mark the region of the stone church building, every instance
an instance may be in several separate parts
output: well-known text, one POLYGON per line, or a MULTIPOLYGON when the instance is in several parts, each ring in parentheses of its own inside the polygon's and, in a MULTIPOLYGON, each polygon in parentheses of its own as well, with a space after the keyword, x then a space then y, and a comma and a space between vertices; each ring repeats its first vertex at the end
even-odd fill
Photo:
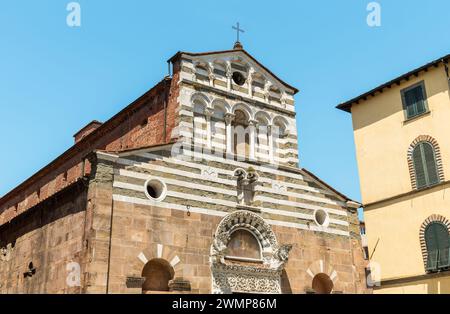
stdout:
POLYGON ((172 73, 106 122, 93 121, 74 135, 74 145, 53 161, 0 199, 0 293, 362 293, 366 292, 365 263, 360 237, 357 209, 360 205, 337 191, 299 165, 294 100, 297 89, 284 82, 254 58, 237 42, 232 50, 199 53, 179 52, 168 60, 172 73))

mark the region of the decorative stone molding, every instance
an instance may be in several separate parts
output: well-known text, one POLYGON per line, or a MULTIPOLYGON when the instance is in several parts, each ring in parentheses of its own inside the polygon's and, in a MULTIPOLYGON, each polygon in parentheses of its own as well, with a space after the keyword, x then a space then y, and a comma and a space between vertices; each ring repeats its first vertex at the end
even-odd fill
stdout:
POLYGON ((214 112, 214 108, 206 107, 204 113, 207 120, 208 120, 213 116, 214 112))
POLYGON ((281 274, 285 264, 288 260, 290 250, 292 249, 292 245, 279 245, 273 232, 269 224, 257 214, 244 210, 239 210, 230 214, 223 218, 218 227, 211 247, 210 258, 213 281, 212 293, 248 292, 271 293, 281 293, 281 285, 280 287, 281 274), (245 229, 254 234, 261 246, 262 254, 262 263, 254 266, 227 263, 225 259, 227 252, 227 245, 232 233, 238 229, 245 229))
POLYGON ((212 62, 209 62, 208 65, 208 77, 210 81, 210 85, 213 86, 214 86, 214 81, 215 77, 214 70, 214 66, 212 62))
POLYGON ((253 203, 255 194, 255 188, 258 183, 259 175, 255 170, 251 168, 247 169, 247 171, 241 168, 238 168, 234 171, 234 175, 237 179, 237 203, 241 205, 250 205, 253 203))
POLYGON ((270 94, 270 89, 273 84, 271 83, 273 82, 267 81, 266 82, 264 86, 264 93, 265 101, 268 102, 269 102, 270 94))
POLYGON ((181 278, 176 278, 170 281, 169 282, 169 290, 172 291, 180 292, 182 291, 187 292, 191 291, 191 286, 190 281, 184 279, 180 277, 181 278))
POLYGON ((132 276, 128 276, 127 278, 126 276, 126 287, 129 288, 137 288, 141 289, 144 282, 145 282, 145 278, 143 277, 132 276))
POLYGON ((210 167, 208 167, 201 170, 201 175, 208 178, 218 178, 218 174, 217 169, 210 167))
POLYGON ((438 143, 433 137, 426 135, 420 135, 411 143, 408 149, 407 156, 408 167, 411 181, 412 189, 417 189, 417 183, 414 169, 413 156, 413 152, 416 145, 422 142, 426 142, 431 144, 433 146, 435 155, 437 171, 438 171, 439 182, 445 181, 445 177, 444 175, 441 155, 440 148, 438 143))
POLYGON ((272 189, 277 190, 275 191, 286 192, 287 190, 287 186, 282 183, 281 183, 274 181, 272 183, 272 189))
POLYGON ((227 125, 229 125, 234 121, 235 115, 231 113, 226 113, 224 119, 225 117, 225 121, 227 125))
POLYGON ((261 293, 281 293, 281 285, 280 281, 281 271, 260 268, 245 266, 217 264, 213 264, 211 268, 212 274, 213 293, 218 294, 245 293, 252 293, 256 292, 261 293))
POLYGON ((283 108, 286 108, 287 106, 287 100, 288 100, 286 92, 283 89, 282 94, 280 100, 280 102, 283 108))
POLYGON ((445 217, 440 215, 434 214, 430 216, 422 223, 422 224, 420 228, 419 235, 420 243, 423 259, 425 270, 427 266, 428 256, 428 255, 425 238, 425 232, 428 225, 435 222, 440 223, 446 227, 450 235, 450 221, 445 217))
POLYGON ((14 249, 11 243, 10 243, 5 247, 0 248, 0 261, 4 261, 6 262, 10 260, 11 258, 12 253, 14 249))

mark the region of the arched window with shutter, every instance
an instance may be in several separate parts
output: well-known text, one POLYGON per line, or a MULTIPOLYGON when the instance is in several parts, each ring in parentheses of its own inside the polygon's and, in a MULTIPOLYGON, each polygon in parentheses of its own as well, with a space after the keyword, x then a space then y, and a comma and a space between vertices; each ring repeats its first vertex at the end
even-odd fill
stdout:
POLYGON ((436 140, 430 136, 422 135, 413 141, 408 150, 408 165, 413 189, 421 189, 435 185, 445 181, 442 164, 439 146, 436 140))
POLYGON ((431 144, 426 142, 422 142, 417 145, 414 149, 413 154, 413 159, 415 174, 416 178, 417 188, 421 188, 431 186, 435 184, 439 183, 439 179, 438 175, 436 162, 434 149, 431 144))
POLYGON ((446 269, 450 267, 449 250, 450 247, 449 234, 447 226, 440 222, 432 222, 425 228, 425 239, 427 254, 427 263, 426 267, 427 271, 436 271, 446 269))

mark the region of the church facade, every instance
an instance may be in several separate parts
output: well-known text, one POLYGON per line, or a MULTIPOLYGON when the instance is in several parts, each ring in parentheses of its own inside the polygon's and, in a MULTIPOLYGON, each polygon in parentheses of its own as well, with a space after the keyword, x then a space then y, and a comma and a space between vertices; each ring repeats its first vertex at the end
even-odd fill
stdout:
POLYGON ((366 293, 365 265, 357 215, 358 204, 337 191, 299 165, 294 100, 297 89, 284 82, 250 55, 237 43, 232 50, 198 53, 179 52, 169 60, 173 73, 105 123, 93 121, 76 134, 74 146, 20 185, 0 199, 0 293, 366 293))

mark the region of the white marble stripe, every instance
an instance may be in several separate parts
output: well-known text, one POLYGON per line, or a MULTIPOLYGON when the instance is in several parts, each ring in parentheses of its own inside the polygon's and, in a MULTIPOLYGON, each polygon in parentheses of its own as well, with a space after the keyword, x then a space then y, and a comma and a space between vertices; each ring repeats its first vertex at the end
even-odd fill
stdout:
MULTIPOLYGON (((291 196, 297 198, 313 201, 323 203, 342 206, 346 206, 347 205, 343 202, 335 201, 320 197, 312 196, 313 195, 295 193, 295 192, 286 191, 274 190, 276 189, 260 186, 256 186, 255 190, 269 193, 282 195, 287 196, 291 196)), ((282 184, 281 181, 280 184, 282 184)))
MULTIPOLYGON (((181 71, 180 82, 184 82, 190 85, 196 83, 192 79, 192 74, 181 71)), ((225 91, 223 92, 229 93, 227 86, 223 86, 219 85, 211 86, 210 87, 209 82, 197 82, 200 83, 209 89, 212 90, 225 91)), ((242 92, 235 90, 232 92, 239 95, 246 101, 252 101, 255 97, 249 97, 247 92, 242 92)), ((189 97, 185 97, 185 101, 183 103, 184 106, 193 106, 192 102, 191 102, 189 97)), ((295 113, 295 109, 294 105, 288 104, 285 109, 290 109, 291 113, 295 113)), ((186 86, 184 88, 189 94, 189 92, 193 93, 195 90, 186 86)), ((288 118, 288 119, 292 125, 294 120, 292 118, 288 118)), ((293 96, 288 98, 293 101, 294 100, 293 96)), ((276 103, 271 105, 273 106, 280 105, 276 103)))
POLYGON ((223 151, 227 150, 226 149, 226 145, 220 142, 214 141, 213 139, 212 143, 212 147, 214 148, 221 149, 223 151))
MULTIPOLYGON (((181 116, 182 115, 186 116, 193 117, 193 112, 188 110, 183 109, 179 111, 179 115, 181 116)), ((180 124, 181 126, 181 121, 180 124)))
MULTIPOLYGON (((179 159, 175 159, 154 154, 150 153, 138 153, 135 155, 153 160, 162 160, 168 163, 173 163, 192 168, 203 170, 210 168, 214 169, 218 173, 224 174, 229 176, 233 176, 234 172, 230 170, 219 168, 204 166, 200 164, 186 161, 179 159)), ((300 185, 292 183, 280 181, 275 181, 271 179, 263 177, 260 177, 259 181, 273 185, 271 184, 277 183, 291 188, 326 194, 333 195, 332 193, 325 190, 320 189, 304 185, 300 185)), ((332 201, 326 198, 318 197, 313 200, 323 203, 328 203, 343 206, 347 205, 345 203, 336 201, 332 201)), ((272 189, 272 191, 277 193, 279 192, 272 189)), ((230 185, 236 185, 234 183, 230 185)), ((298 195, 297 193, 294 194, 298 195)))
MULTIPOLYGON (((167 195, 183 199, 193 199, 198 201, 205 202, 213 204, 219 204, 230 207, 235 207, 236 203, 235 202, 218 199, 213 199, 181 192, 169 191, 168 190, 167 195)), ((314 215, 301 213, 293 211, 289 211, 269 208, 265 207, 258 207, 261 211, 273 214, 285 216, 292 217, 314 221, 314 215)), ((113 186, 115 187, 132 190, 144 193, 144 186, 121 182, 119 181, 114 181, 113 186)), ((201 190, 206 190, 212 192, 220 193, 222 192, 214 191, 216 189, 224 191, 229 195, 233 196, 236 194, 231 191, 195 184, 195 186, 190 182, 189 187, 196 187, 201 190)), ((164 181, 170 184, 172 183, 181 186, 186 186, 186 182, 158 177, 154 177, 164 181), (171 182, 167 181, 170 180, 171 182)), ((335 224, 348 226, 348 223, 345 221, 334 219, 330 219, 330 222, 335 224)), ((276 205, 279 200, 275 199, 267 198, 272 200, 271 204, 272 203, 276 205)), ((327 210, 331 213, 330 209, 327 210)))
MULTIPOLYGON (((250 164, 243 162, 237 161, 216 156, 204 153, 202 154, 197 152, 193 152, 188 150, 183 150, 183 154, 189 157, 197 158, 202 159, 219 162, 243 168, 247 168, 250 164)), ((268 166, 263 166, 251 165, 255 170, 259 171, 278 175, 292 178, 300 180, 306 180, 306 178, 301 175, 297 173, 292 173, 278 170, 268 166)))
MULTIPOLYGON (((144 163, 138 163, 134 161, 126 160, 128 159, 119 158, 116 162, 125 165, 134 166, 151 170, 178 175, 194 178, 202 180, 206 180, 206 178, 200 174, 190 172, 181 170, 169 168, 163 166, 144 163)), ((208 177, 207 180, 210 181, 225 184, 230 184, 231 180, 219 178, 208 177)))
POLYGON ((147 257, 144 255, 145 254, 141 252, 138 256, 138 258, 143 262, 141 263, 146 264, 148 261, 147 257))
MULTIPOLYGON (((275 155, 277 154, 284 155, 290 153, 297 154, 298 156, 298 150, 293 148, 281 149, 283 148, 277 148, 275 151, 275 155)), ((261 153, 265 155, 261 157, 266 157, 265 156, 266 154, 263 152, 267 152, 268 155, 269 147, 265 145, 257 145, 255 146, 257 157, 261 156, 261 153)), ((224 144, 226 141, 226 135, 224 134, 217 133, 211 135, 213 143, 214 141, 215 143, 214 139, 218 139, 220 144, 224 144)), ((179 134, 189 140, 193 140, 192 131, 186 130, 185 130, 181 130, 179 134)), ((195 134, 203 140, 205 140, 205 137, 207 133, 206 130, 196 130, 195 134)))
POLYGON ((157 245, 157 256, 158 258, 162 258, 163 249, 163 245, 159 243, 157 245))
MULTIPOLYGON (((192 130, 194 125, 192 122, 182 121, 179 124, 180 127, 185 128, 190 128, 191 132, 192 130)), ((225 125, 226 124, 218 122, 220 123, 215 123, 214 126, 216 128, 221 129, 225 131, 226 129, 225 125)), ((201 124, 206 124, 206 121, 203 119, 197 119, 196 121, 201 124)))
MULTIPOLYGON (((216 182, 234 187, 236 187, 236 181, 232 180, 209 177, 185 171, 158 166, 154 166, 150 164, 145 164, 148 168, 157 170, 163 172, 168 168, 174 174, 190 178, 194 178, 206 181, 211 181, 216 182)), ((326 208, 325 207, 275 199, 269 197, 257 196, 254 200, 260 200, 275 204, 284 204, 292 207, 310 209, 312 210, 321 209, 325 210, 331 213, 335 213, 339 215, 344 215, 345 211, 326 208)), ((189 183, 191 186, 196 187, 201 190, 232 195, 229 190, 199 184, 189 183)), ((119 169, 119 174, 144 180, 148 179, 151 175, 134 172, 127 170, 119 169)), ((265 191, 277 194, 281 194, 285 193, 288 196, 296 195, 300 198, 307 199, 308 196, 290 192, 281 191, 265 188, 265 191)), ((171 184, 182 186, 186 186, 186 181, 157 177, 171 184)), ((139 191, 143 191, 144 188, 139 186, 126 183, 116 183, 121 185, 120 187, 132 189, 139 191)), ((324 198, 318 198, 313 200, 324 204, 325 202, 319 200, 328 200, 324 198)), ((257 189, 261 189, 263 187, 257 187, 257 189)), ((331 202, 328 202, 328 204, 334 204, 331 202)), ((333 203, 337 205, 340 204, 333 203)), ((153 175, 151 176, 158 177, 153 175)))
POLYGON ((177 256, 176 256, 170 261, 170 265, 173 267, 175 267, 180 261, 179 257, 177 256))
MULTIPOLYGON (((274 156, 273 159, 275 161, 281 163, 294 162, 298 162, 298 159, 286 158, 282 158, 274 156)), ((258 159, 262 159, 266 160, 268 159, 268 155, 266 154, 257 153, 255 154, 258 159)))
MULTIPOLYGON (((159 179, 165 182, 165 183, 182 187, 187 187, 194 189, 210 192, 228 195, 232 196, 236 196, 236 191, 229 190, 210 186, 206 185, 198 184, 186 181, 181 181, 152 175, 151 178, 159 179)), ((132 190, 140 192, 144 192, 145 189, 144 186, 127 183, 118 181, 114 181, 113 186, 115 187, 132 190)), ((151 176, 147 176, 148 179, 151 176)), ((119 174, 123 175, 122 173, 119 174)))
POLYGON ((336 215, 347 216, 347 212, 343 210, 332 209, 320 206, 290 201, 270 198, 265 196, 257 195, 254 199, 256 200, 254 201, 259 201, 266 202, 274 204, 279 204, 293 207, 300 208, 315 210, 320 209, 326 211, 326 212, 336 214, 336 215))
POLYGON ((341 230, 334 229, 328 228, 319 228, 315 226, 311 226, 309 227, 306 225, 297 223, 274 220, 268 219, 266 221, 270 224, 301 229, 316 231, 333 234, 343 235, 345 236, 349 236, 349 232, 341 230))
MULTIPOLYGON (((207 135, 207 131, 205 130, 198 129, 195 131, 195 135, 201 136, 205 136, 207 135)), ((226 139, 226 135, 224 134, 217 133, 215 134, 211 134, 212 139, 213 138, 226 139)))
MULTIPOLYGON (((185 206, 177 204, 173 204, 161 202, 156 203, 152 201, 143 199, 125 196, 113 194, 113 200, 120 202, 140 204, 141 205, 154 206, 171 209, 184 211, 186 212, 187 210, 185 206)), ((306 230, 312 230, 327 233, 344 235, 348 236, 350 234, 345 231, 328 228, 324 229, 320 229, 313 226, 308 227, 306 224, 294 223, 290 222, 267 219, 266 221, 270 224, 306 230)), ((226 212, 194 207, 190 207, 189 210, 190 212, 210 215, 222 217, 226 216, 228 214, 226 212)))
POLYGON ((275 143, 283 145, 290 143, 288 144, 298 144, 296 140, 294 139, 279 138, 275 138, 274 141, 275 143))
MULTIPOLYGON (((125 196, 121 195, 113 194, 113 200, 116 201, 136 204, 150 206, 154 206, 171 209, 184 211, 187 212, 186 206, 178 204, 174 204, 162 202, 154 202, 150 200, 133 197, 125 196)), ((214 210, 195 207, 189 207, 189 211, 194 213, 205 214, 223 217, 227 215, 227 213, 222 211, 218 211, 214 210)))

